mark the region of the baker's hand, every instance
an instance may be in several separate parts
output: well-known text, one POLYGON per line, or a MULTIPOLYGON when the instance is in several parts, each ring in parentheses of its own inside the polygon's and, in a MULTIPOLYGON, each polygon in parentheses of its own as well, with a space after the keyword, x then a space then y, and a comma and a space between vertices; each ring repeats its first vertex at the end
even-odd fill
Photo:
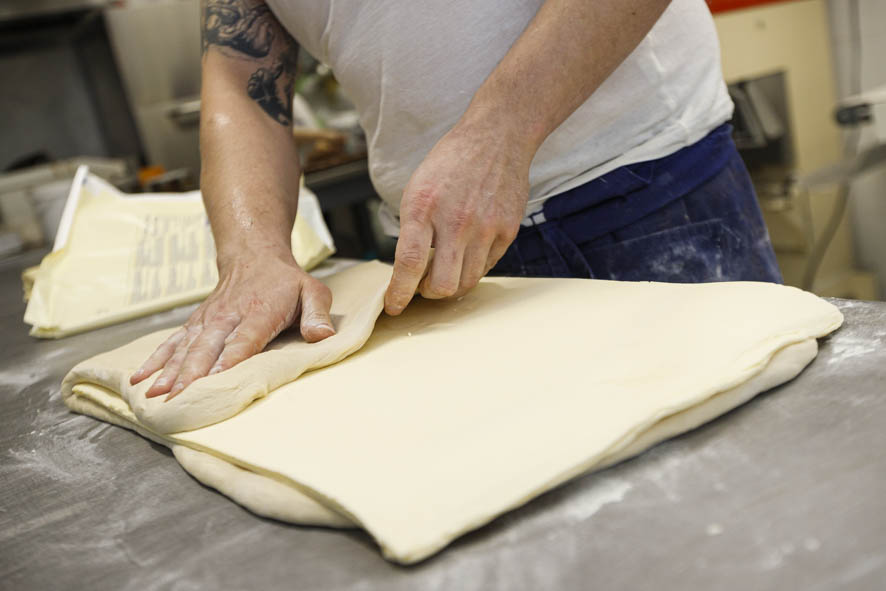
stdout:
POLYGON ((299 320, 301 334, 307 342, 317 342, 335 333, 329 313, 333 295, 326 286, 299 268, 291 255, 240 255, 237 262, 227 267, 220 266, 220 279, 216 288, 191 316, 184 326, 165 341, 130 379, 131 384, 139 383, 162 368, 161 374, 146 393, 148 398, 169 394, 167 400, 171 399, 198 378, 225 370, 259 352, 284 329, 299 320))
POLYGON ((385 297, 385 311, 396 316, 405 308, 417 290, 423 297, 434 299, 460 295, 476 285, 503 255, 517 234, 528 198, 530 157, 504 138, 496 136, 494 129, 465 128, 457 125, 438 142, 412 176, 405 189, 400 208, 400 235, 396 248, 393 275, 385 297), (435 253, 428 269, 431 246, 435 253))

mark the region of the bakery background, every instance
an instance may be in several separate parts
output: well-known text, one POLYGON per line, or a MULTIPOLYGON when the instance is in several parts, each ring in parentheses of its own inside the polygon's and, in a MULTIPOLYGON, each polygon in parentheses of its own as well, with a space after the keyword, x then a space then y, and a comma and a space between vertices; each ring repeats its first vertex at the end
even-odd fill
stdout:
MULTIPOLYGON (((63 375, 82 359, 184 321, 214 282, 207 228, 199 217, 197 123, 199 112, 199 6, 197 0, 4 0, 0 5, 0 312, 4 358, 0 371, 0 589, 58 588, 133 589, 161 588, 456 589, 716 588, 721 589, 881 589, 886 570, 884 490, 886 315, 886 299, 886 81, 886 0, 710 0, 722 45, 724 71, 736 104, 735 137, 751 171, 786 281, 831 298, 847 318, 842 329, 820 343, 819 357, 797 379, 712 423, 651 450, 635 460, 568 484, 464 538, 443 555, 411 569, 385 563, 367 536, 285 525, 250 513, 186 475, 165 449, 126 431, 68 412, 58 392, 63 375), (110 274, 126 262, 89 245, 62 258, 74 208, 96 206, 80 219, 96 225, 95 244, 113 238, 138 242, 139 216, 130 216, 135 232, 116 223, 107 204, 125 202, 127 211, 150 212, 151 199, 171 194, 167 211, 185 221, 164 234, 176 254, 194 251, 194 260, 180 260, 183 291, 157 289, 142 276, 111 290, 78 280, 76 262, 110 274), (52 274, 66 263, 74 283, 52 274), (194 267, 210 275, 188 275, 194 267)), ((363 137, 329 70, 302 52, 295 133, 316 206, 293 237, 307 245, 319 276, 361 259, 390 259, 393 245, 376 224, 377 198, 368 180, 363 137)))
MULTIPOLYGON (((0 7, 0 146, 0 257, 21 257, 51 246, 77 165, 89 163, 92 173, 129 192, 195 190, 199 172, 198 136, 200 67, 199 8, 198 0, 10 0, 0 7)), ((886 169, 881 146, 886 140, 885 107, 886 72, 878 57, 886 54, 886 4, 881 0, 761 2, 711 1, 721 42, 724 72, 736 105, 735 138, 752 173, 786 282, 829 296, 877 300, 886 294, 886 169)), ((376 218, 379 201, 368 179, 364 140, 357 119, 328 69, 302 51, 295 114, 307 184, 316 194, 340 257, 391 259, 394 244, 381 230, 376 218)))

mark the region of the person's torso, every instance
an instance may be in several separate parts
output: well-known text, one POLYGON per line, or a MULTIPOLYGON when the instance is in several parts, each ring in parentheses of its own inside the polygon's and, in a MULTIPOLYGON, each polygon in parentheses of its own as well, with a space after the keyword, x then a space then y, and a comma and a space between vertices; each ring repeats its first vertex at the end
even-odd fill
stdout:
MULTIPOLYGON (((332 68, 345 93, 356 104, 367 137, 370 175, 379 194, 396 212, 405 184, 431 148, 460 118, 474 94, 538 11, 544 0, 454 1, 443 3, 420 0, 377 0, 370 2, 319 0, 267 0, 280 21, 306 50, 332 68)), ((549 136, 537 153, 530 171, 530 207, 621 165, 663 157, 702 138, 710 130, 730 117, 732 106, 721 75, 719 47, 711 16, 704 0, 674 0, 644 40, 592 96, 549 136)))

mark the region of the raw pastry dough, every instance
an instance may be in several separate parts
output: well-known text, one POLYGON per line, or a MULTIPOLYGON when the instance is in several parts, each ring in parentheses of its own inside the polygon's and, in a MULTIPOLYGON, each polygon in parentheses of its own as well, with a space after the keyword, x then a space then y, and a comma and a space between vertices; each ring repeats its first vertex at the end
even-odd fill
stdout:
POLYGON ((307 368, 340 359, 360 346, 379 312, 390 268, 370 262, 331 278, 341 345, 316 357, 310 351, 316 347, 293 340, 227 372, 194 383, 189 403, 177 408, 190 425, 215 423, 189 432, 170 433, 180 423, 172 411, 142 404, 143 397, 124 380, 163 335, 153 335, 79 365, 66 379, 62 393, 69 407, 133 429, 172 448, 186 470, 258 513, 289 521, 363 527, 377 540, 388 559, 409 563, 428 557, 465 532, 579 474, 635 454, 664 438, 688 430, 795 376, 816 355, 815 339, 838 328, 843 318, 834 306, 798 289, 761 283, 729 283, 690 285, 549 279, 488 279, 459 301, 415 301, 400 318, 382 316, 362 350, 334 366, 297 376, 307 368))
POLYGON ((334 363, 360 348, 370 336, 376 319, 382 311, 384 293, 391 275, 390 267, 376 262, 348 269, 324 280, 334 293, 331 315, 336 326, 336 334, 316 344, 305 343, 294 329, 281 335, 261 354, 248 359, 225 372, 208 376, 195 382, 170 401, 165 403, 165 397, 145 398, 144 394, 153 382, 153 376, 134 387, 128 384, 130 376, 159 345, 177 329, 159 331, 138 339, 127 345, 92 358, 76 366, 66 377, 62 387, 63 392, 69 392, 76 383, 84 382, 97 384, 121 396, 141 425, 157 433, 169 433, 196 429, 234 416, 253 401, 266 395, 283 384, 290 382, 306 371, 334 363))

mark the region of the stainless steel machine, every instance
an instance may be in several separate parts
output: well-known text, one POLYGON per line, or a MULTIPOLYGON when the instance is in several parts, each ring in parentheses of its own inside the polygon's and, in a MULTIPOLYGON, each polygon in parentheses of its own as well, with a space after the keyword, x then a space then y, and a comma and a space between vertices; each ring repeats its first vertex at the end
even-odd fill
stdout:
POLYGON ((128 2, 108 7, 104 14, 108 33, 134 118, 138 127, 148 162, 172 170, 184 169, 195 181, 199 176, 199 139, 198 135, 201 49, 200 40, 200 0, 162 0, 154 2, 128 2))

